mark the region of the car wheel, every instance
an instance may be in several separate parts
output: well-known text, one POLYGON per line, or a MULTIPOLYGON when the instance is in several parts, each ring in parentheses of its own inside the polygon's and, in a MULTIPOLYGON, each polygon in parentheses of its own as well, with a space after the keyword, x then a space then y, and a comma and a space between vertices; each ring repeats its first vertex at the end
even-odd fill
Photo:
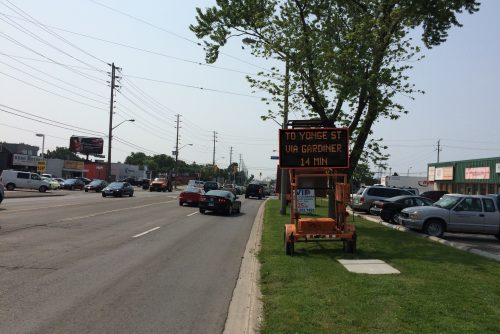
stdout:
POLYGON ((202 215, 203 214, 205 213, 205 209, 200 208, 199 211, 202 215))
POLYGON ((133 197, 133 192, 130 192, 129 197, 133 197))
POLYGON ((500 240, 500 233, 498 233, 494 235, 497 239, 498 240, 500 240))
POLYGON ((150 187, 149 191, 152 192, 153 191, 150 187))
POLYGON ((102 197, 106 197, 106 195, 103 191, 102 196, 102 197))
POLYGON ((442 222, 438 220, 430 220, 425 224, 424 229, 424 233, 425 233, 431 236, 438 237, 442 236, 442 235, 444 231, 444 226, 442 222))
POLYGON ((399 224, 399 220, 400 212, 394 212, 391 216, 391 218, 390 219, 393 224, 399 224))
POLYGON ((43 193, 47 191, 47 187, 46 186, 42 186, 38 189, 40 190, 38 191, 43 193))
POLYGON ((74 190, 74 186, 70 186, 69 189, 70 190, 74 190))
POLYGON ((88 189, 85 189, 85 192, 88 192, 88 189))
POLYGON ((387 212, 383 210, 380 213, 380 215, 381 219, 385 222, 391 222, 391 218, 393 213, 391 210, 391 212, 387 212))
POLYGON ((247 195, 245 195, 245 198, 248 199, 250 197, 247 195))
POLYGON ((227 210, 227 215, 230 216, 232 215, 233 211, 232 205, 230 205, 227 210))
POLYGON ((10 183, 6 185, 6 189, 10 191, 13 191, 15 189, 15 185, 12 183, 10 183))

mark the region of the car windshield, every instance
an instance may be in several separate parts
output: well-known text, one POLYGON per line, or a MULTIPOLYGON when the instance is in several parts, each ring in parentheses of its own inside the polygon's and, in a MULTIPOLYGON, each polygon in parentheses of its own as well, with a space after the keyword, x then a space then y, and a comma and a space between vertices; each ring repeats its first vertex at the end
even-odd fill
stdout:
POLYGON ((123 187, 123 183, 121 182, 112 182, 108 187, 112 189, 119 189, 123 187))
POLYGON ((76 179, 67 179, 69 180, 65 180, 65 183, 69 184, 77 182, 76 181, 76 179))
POLYGON ((460 197, 450 196, 446 196, 446 195, 443 197, 438 201, 433 204, 434 206, 447 209, 450 209, 456 205, 462 198, 460 197))
POLYGON ((201 190, 197 187, 193 186, 189 186, 183 191, 188 192, 198 193, 201 190))
POLYGON ((101 182, 101 180, 95 180, 91 182, 90 185, 93 186, 99 185, 101 182))
POLYGON ((167 180, 164 178, 156 178, 155 177, 154 182, 163 182, 167 180))

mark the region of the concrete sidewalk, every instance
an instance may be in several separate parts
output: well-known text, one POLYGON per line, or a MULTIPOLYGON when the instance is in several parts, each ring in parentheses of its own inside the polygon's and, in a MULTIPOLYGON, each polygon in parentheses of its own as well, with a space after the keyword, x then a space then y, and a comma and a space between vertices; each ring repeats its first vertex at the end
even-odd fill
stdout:
POLYGON ((41 197, 62 196, 66 195, 67 193, 66 191, 62 190, 54 190, 48 191, 44 193, 40 192, 37 190, 28 190, 24 189, 22 190, 17 190, 17 189, 12 191, 6 190, 4 192, 6 200, 14 198, 20 198, 41 197))

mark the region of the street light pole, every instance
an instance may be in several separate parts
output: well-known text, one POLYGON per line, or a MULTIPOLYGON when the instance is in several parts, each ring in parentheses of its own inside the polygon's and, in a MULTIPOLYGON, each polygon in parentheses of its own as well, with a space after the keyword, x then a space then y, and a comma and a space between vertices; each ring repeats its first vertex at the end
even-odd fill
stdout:
MULTIPOLYGON (((282 128, 287 129, 289 100, 288 101, 289 93, 289 67, 288 56, 285 60, 285 77, 284 100, 283 121, 282 128)), ((286 215, 287 200, 286 197, 287 192, 288 180, 287 169, 281 167, 280 197, 281 201, 280 214, 282 215, 286 215)))
POLYGON ((41 137, 42 137, 42 146, 41 155, 43 161, 44 159, 44 147, 45 135, 40 133, 37 133, 36 136, 41 137))

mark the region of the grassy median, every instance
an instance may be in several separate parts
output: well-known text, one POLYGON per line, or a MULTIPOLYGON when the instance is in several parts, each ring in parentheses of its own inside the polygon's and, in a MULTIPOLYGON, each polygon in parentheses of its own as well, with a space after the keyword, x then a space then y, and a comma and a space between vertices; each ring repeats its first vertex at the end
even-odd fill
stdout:
POLYGON ((283 217, 279 214, 279 200, 269 200, 266 204, 261 252, 259 256, 261 263, 261 287, 264 305, 264 320, 261 333, 395 333, 399 334, 414 333, 500 333, 500 263, 490 260, 402 232, 389 229, 375 223, 358 218, 354 220, 358 233, 357 250, 355 255, 342 253, 342 242, 323 242, 297 243, 294 257, 285 257, 283 241, 283 225, 289 221, 289 216, 283 217), (400 275, 371 275, 350 273, 338 263, 337 259, 381 259, 401 271, 400 275))

